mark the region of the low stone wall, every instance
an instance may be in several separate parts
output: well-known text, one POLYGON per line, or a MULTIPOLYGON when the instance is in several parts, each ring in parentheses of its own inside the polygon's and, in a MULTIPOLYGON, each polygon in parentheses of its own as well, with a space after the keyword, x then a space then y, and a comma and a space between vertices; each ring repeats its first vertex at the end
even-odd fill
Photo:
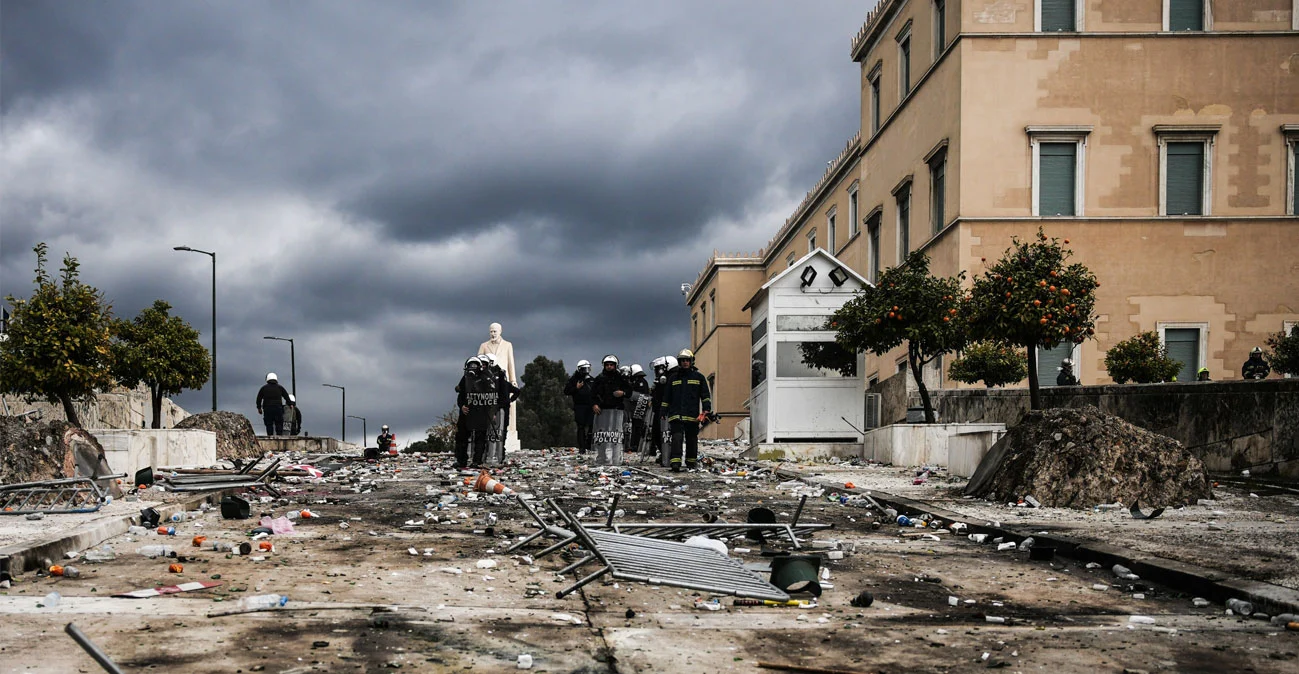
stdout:
POLYGON ((107 429, 95 429, 90 431, 99 441, 104 450, 108 464, 114 473, 126 473, 131 476, 139 469, 149 467, 199 467, 210 466, 216 462, 216 434, 211 431, 192 429, 139 429, 129 430, 107 429))
MULTIPOLYGON (((1194 382, 1139 385, 1110 385, 1042 388, 1043 408, 1074 408, 1089 404, 1143 428, 1179 440, 1213 472, 1230 472, 1248 469, 1256 475, 1269 474, 1299 479, 1299 379, 1271 379, 1258 381, 1194 382)), ((1028 389, 946 389, 930 391, 941 422, 1002 423, 1013 427, 1030 407, 1028 389)))
POLYGON ((976 466, 986 452, 1006 431, 1006 425, 998 423, 972 423, 968 424, 896 424, 870 430, 865 435, 861 457, 865 459, 900 466, 915 466, 926 465, 946 467, 956 475, 967 477, 972 473, 970 465, 976 466))
POLYGON ((272 452, 276 453, 291 452, 301 452, 311 454, 324 454, 342 452, 359 452, 362 448, 353 443, 341 442, 335 438, 320 436, 257 436, 256 441, 260 452, 272 452))
MULTIPOLYGON (((83 428, 139 429, 147 427, 152 421, 151 399, 147 388, 141 387, 136 389, 115 388, 111 391, 99 393, 89 401, 73 403, 83 428)), ((31 411, 38 411, 42 420, 47 421, 60 420, 67 421, 62 405, 45 402, 27 403, 19 396, 3 395, 4 405, 9 414, 16 416, 31 411)), ((161 424, 163 428, 171 428, 188 415, 186 411, 175 404, 168 398, 164 398, 161 411, 161 424)))

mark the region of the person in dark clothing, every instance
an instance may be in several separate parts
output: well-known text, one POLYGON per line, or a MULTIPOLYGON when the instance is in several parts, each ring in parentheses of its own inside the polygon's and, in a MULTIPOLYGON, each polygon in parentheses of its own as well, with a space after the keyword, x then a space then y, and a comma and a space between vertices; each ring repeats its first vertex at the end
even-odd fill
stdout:
POLYGON ((650 423, 651 435, 651 445, 650 452, 652 456, 657 455, 664 450, 663 446, 668 427, 666 416, 661 409, 662 398, 666 390, 666 373, 677 366, 677 362, 674 356, 662 356, 652 362, 655 378, 651 394, 651 409, 652 419, 650 423))
POLYGON ((1080 383, 1074 374, 1073 369, 1073 364, 1071 360, 1066 358, 1062 360, 1056 382, 1056 386, 1075 386, 1080 383))
POLYGON ((1211 381, 1210 372, 1207 367, 1201 367, 1197 372, 1196 381, 1206 382, 1211 381))
POLYGON ((461 447, 457 445, 457 465, 462 468, 468 461, 467 450, 472 444, 472 462, 468 464, 475 468, 484 466, 487 445, 487 434, 489 425, 494 421, 499 406, 495 375, 489 372, 485 362, 477 356, 467 361, 465 373, 460 383, 457 402, 466 427, 465 454, 461 453, 461 447))
POLYGON ((599 415, 602 409, 622 409, 623 401, 630 389, 626 381, 618 370, 618 359, 611 355, 605 357, 602 362, 603 368, 602 372, 594 378, 592 386, 593 403, 592 408, 594 414, 599 415))
POLYGON ((572 399, 575 421, 577 429, 577 449, 584 454, 591 449, 591 439, 594 416, 593 407, 595 403, 593 395, 593 378, 590 374, 591 368, 590 361, 580 360, 575 371, 566 384, 563 393, 572 399))
POLYGON ((629 384, 631 388, 626 413, 630 423, 630 431, 625 452, 638 452, 647 427, 650 389, 645 373, 639 364, 633 364, 630 368, 629 384))
POLYGON ((302 416, 300 411, 296 404, 296 399, 294 395, 290 394, 288 403, 284 411, 284 427, 288 434, 292 436, 297 436, 301 434, 302 420, 302 416))
POLYGON ((385 424, 381 428, 381 432, 377 438, 377 450, 380 457, 386 455, 395 444, 395 435, 390 432, 389 426, 385 424))
POLYGON ((667 416, 671 430, 671 445, 670 466, 673 472, 680 472, 682 468, 684 443, 684 462, 687 469, 696 469, 698 460, 698 435, 700 424, 712 411, 711 397, 707 380, 693 365, 693 352, 684 348, 677 356, 678 366, 666 374, 665 390, 660 408, 667 416))
POLYGON ((625 417, 624 402, 630 391, 630 387, 618 369, 618 360, 616 356, 608 355, 602 360, 603 370, 592 382, 594 402, 592 409, 595 415, 592 443, 595 463, 599 465, 619 465, 625 441, 623 418, 625 417))
POLYGON ((1254 347, 1248 359, 1242 366, 1242 377, 1247 380, 1257 380, 1266 379, 1270 372, 1270 365, 1262 358, 1262 349, 1259 347, 1254 347))
POLYGON ((485 354, 481 357, 487 360, 490 371, 496 376, 497 390, 500 394, 500 407, 505 411, 503 432, 508 432, 509 424, 509 406, 516 402, 521 393, 521 389, 508 380, 506 371, 502 368, 493 354, 485 354))
POLYGON ((467 467, 469 459, 469 445, 471 438, 468 421, 466 384, 472 362, 478 361, 478 356, 473 356, 466 361, 464 367, 464 374, 455 388, 457 395, 457 415, 454 445, 455 468, 459 470, 467 467))
POLYGON ((284 405, 290 401, 289 393, 278 382, 277 375, 273 372, 266 375, 266 384, 260 388, 256 398, 256 411, 263 416, 267 436, 273 436, 284 435, 284 405))

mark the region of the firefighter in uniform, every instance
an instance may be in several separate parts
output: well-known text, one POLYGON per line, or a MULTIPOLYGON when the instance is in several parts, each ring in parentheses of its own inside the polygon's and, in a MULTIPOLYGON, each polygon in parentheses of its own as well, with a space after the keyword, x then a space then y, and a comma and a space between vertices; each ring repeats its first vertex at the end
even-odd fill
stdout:
POLYGON ((670 466, 673 472, 681 472, 683 462, 687 469, 696 469, 698 460, 698 435, 700 424, 712 413, 712 403, 707 379, 693 366, 694 357, 692 350, 684 349, 677 356, 677 366, 665 374, 664 391, 660 405, 660 411, 668 421, 671 432, 670 466))

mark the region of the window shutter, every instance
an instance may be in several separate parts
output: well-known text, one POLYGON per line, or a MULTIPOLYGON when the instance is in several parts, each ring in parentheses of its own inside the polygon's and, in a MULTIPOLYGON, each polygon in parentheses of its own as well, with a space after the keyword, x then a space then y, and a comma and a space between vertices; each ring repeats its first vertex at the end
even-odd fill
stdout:
POLYGON ((1076 31, 1075 11, 1076 7, 1075 0, 1041 0, 1041 27, 1043 32, 1058 31, 1076 31))
POLYGON ((1196 328, 1182 329, 1170 329, 1165 329, 1165 346, 1169 357, 1181 363, 1181 368, 1177 375, 1179 382, 1194 381, 1198 367, 1199 357, 1199 336, 1200 330, 1196 328))
POLYGON ((901 265, 911 251, 909 238, 910 230, 909 216, 910 208, 910 194, 909 190, 898 197, 898 205, 899 213, 898 217, 899 237, 899 257, 898 264, 901 265))
MULTIPOLYGON (((1056 381, 1062 361, 1071 356, 1073 349, 1071 344, 1063 344, 1051 349, 1037 349, 1038 377, 1038 387, 1056 386, 1056 381)), ((1075 377, 1078 374, 1075 369, 1075 377)))
POLYGON ((1167 175, 1165 183, 1166 191, 1165 203, 1167 215, 1203 215, 1204 159, 1205 144, 1200 142, 1173 142, 1166 145, 1166 161, 1167 175))
POLYGON ((1041 216, 1064 215, 1077 215, 1075 200, 1076 188, 1076 162, 1077 143, 1040 143, 1039 148, 1039 198, 1038 211, 1041 216))
POLYGON ((1203 0, 1169 0, 1169 31, 1204 31, 1204 7, 1203 0))
POLYGON ((945 223, 945 174, 946 158, 944 154, 939 160, 931 166, 931 217, 934 235, 941 231, 945 223))

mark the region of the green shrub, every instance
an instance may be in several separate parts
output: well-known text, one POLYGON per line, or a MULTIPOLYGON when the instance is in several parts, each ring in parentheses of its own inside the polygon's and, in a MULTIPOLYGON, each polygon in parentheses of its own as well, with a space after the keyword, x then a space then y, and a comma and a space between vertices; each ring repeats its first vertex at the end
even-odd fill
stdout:
POLYGON ((1288 335, 1283 330, 1268 337, 1266 343, 1269 348, 1266 359, 1274 372, 1285 375, 1299 375, 1299 324, 1292 327, 1288 335))
POLYGON ((1110 377, 1118 384, 1132 383, 1153 383, 1173 380, 1181 368, 1181 364, 1168 356, 1156 333, 1147 330, 1117 344, 1106 353, 1105 364, 1110 377))
POLYGON ((951 363, 948 375, 953 380, 971 384, 981 381, 989 388, 1016 383, 1025 379, 1028 373, 1026 353, 1007 344, 985 341, 976 343, 965 349, 962 355, 951 363))

